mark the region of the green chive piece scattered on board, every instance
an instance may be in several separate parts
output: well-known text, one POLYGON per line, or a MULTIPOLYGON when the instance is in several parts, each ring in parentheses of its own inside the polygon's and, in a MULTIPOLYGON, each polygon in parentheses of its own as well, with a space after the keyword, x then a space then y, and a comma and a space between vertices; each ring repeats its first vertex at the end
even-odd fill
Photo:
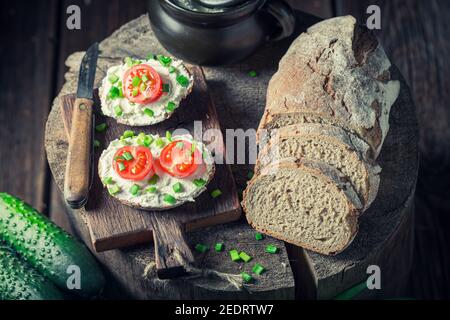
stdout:
POLYGON ((134 184, 130 189, 130 193, 135 196, 138 195, 138 194, 140 190, 141 189, 139 185, 134 184))
POLYGON ((203 253, 207 251, 208 249, 208 247, 206 245, 202 244, 196 244, 195 246, 195 250, 198 252, 203 253))
POLYGON ((100 141, 96 139, 94 139, 94 144, 93 142, 94 148, 99 148, 100 146, 100 141))
POLYGON ((255 235, 255 239, 259 241, 260 240, 264 239, 264 238, 263 234, 259 233, 256 233, 255 235))
POLYGON ((252 269, 252 272, 258 275, 260 275, 267 270, 264 267, 258 263, 256 263, 252 269))
POLYGON ((170 131, 166 131, 166 138, 170 143, 172 140, 172 135, 170 131))
POLYGON ((107 128, 107 124, 105 123, 100 123, 102 124, 98 124, 95 128, 96 131, 98 132, 102 132, 106 130, 107 128))
POLYGON ((250 181, 253 177, 254 175, 254 172, 253 171, 249 171, 247 176, 250 181))
POLYGON ((176 199, 172 196, 168 194, 165 194, 163 198, 164 201, 169 204, 173 204, 172 205, 176 203, 176 199))
POLYGON ((251 77, 256 77, 257 76, 257 72, 254 70, 252 70, 248 72, 248 75, 251 77))
POLYGON ((267 245, 266 248, 266 252, 269 253, 273 254, 277 253, 278 249, 276 246, 272 245, 267 245))
POLYGON ((248 262, 252 260, 252 257, 248 255, 248 254, 244 252, 241 252, 240 251, 239 256, 243 261, 247 263, 248 262))
POLYGON ((222 251, 224 246, 223 243, 216 243, 214 247, 216 252, 220 252, 222 251))
POLYGON ((233 250, 229 251, 230 256, 232 261, 236 262, 241 260, 241 256, 240 258, 239 254, 237 250, 233 250))
POLYGON ((216 189, 212 191, 211 194, 212 197, 215 198, 219 197, 222 193, 220 189, 216 189))
POLYGON ((179 182, 178 182, 174 184, 172 188, 175 193, 179 193, 183 191, 183 185, 179 182))
POLYGON ((145 108, 144 110, 144 114, 150 117, 153 117, 154 115, 154 111, 148 108, 145 108))
POLYGON ((150 179, 148 183, 150 185, 154 185, 158 182, 159 178, 160 177, 156 174, 154 174, 150 179))
POLYGON ((241 275, 243 280, 248 283, 252 281, 252 279, 253 279, 251 275, 245 272, 242 272, 241 275))
POLYGON ((119 186, 114 184, 114 185, 109 186, 108 189, 109 193, 112 195, 114 195, 120 192, 121 190, 119 186))

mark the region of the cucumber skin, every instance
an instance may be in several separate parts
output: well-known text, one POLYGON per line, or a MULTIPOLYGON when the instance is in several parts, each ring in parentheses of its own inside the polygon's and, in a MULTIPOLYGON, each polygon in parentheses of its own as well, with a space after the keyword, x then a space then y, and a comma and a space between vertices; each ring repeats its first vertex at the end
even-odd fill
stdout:
POLYGON ((94 258, 85 246, 45 217, 32 207, 21 200, 6 193, 0 193, 0 238, 32 266, 49 279, 59 288, 84 297, 91 297, 100 293, 105 281, 101 269, 94 258), (66 282, 69 276, 66 269, 73 264, 79 267, 81 272, 81 289, 68 290, 66 282))
POLYGON ((44 277, 34 269, 26 262, 18 258, 10 249, 4 248, 0 248, 0 300, 62 300, 66 298, 63 292, 56 288, 52 282, 44 277))

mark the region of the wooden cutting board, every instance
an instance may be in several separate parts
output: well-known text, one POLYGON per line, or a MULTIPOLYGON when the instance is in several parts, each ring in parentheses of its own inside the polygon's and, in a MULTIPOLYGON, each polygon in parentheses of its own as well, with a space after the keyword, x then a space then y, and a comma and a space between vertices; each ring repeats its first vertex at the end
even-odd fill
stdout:
MULTIPOLYGON (((189 66, 195 81, 192 92, 181 104, 171 118, 157 125, 142 127, 134 127, 118 124, 114 119, 100 115, 100 105, 97 89, 94 94, 95 100, 94 107, 96 124, 106 122, 108 126, 107 131, 100 133, 96 133, 96 139, 100 141, 101 147, 96 149, 94 153, 94 171, 93 184, 90 190, 88 202, 85 207, 87 224, 93 246, 97 252, 105 251, 152 241, 154 231, 158 228, 158 237, 163 238, 168 236, 165 231, 173 233, 197 230, 208 226, 227 223, 239 219, 241 215, 241 209, 234 179, 229 166, 225 164, 217 164, 215 177, 208 186, 208 190, 199 196, 195 203, 188 203, 174 209, 163 211, 146 211, 134 209, 124 205, 109 195, 107 190, 103 188, 98 173, 98 160, 102 150, 106 148, 111 141, 120 137, 125 130, 129 129, 134 131, 164 135, 167 130, 173 131, 178 128, 186 129, 198 140, 202 140, 207 147, 212 142, 218 139, 214 144, 215 155, 222 156, 226 154, 222 134, 214 136, 208 129, 220 129, 217 113, 210 97, 201 67, 189 66), (222 191, 222 195, 214 199, 210 196, 211 191, 218 188, 222 191), (201 121, 202 132, 194 132, 194 121, 201 121), (176 230, 176 225, 180 225, 180 230, 176 230)), ((70 132, 72 112, 75 95, 66 95, 61 98, 62 116, 67 136, 70 132)))

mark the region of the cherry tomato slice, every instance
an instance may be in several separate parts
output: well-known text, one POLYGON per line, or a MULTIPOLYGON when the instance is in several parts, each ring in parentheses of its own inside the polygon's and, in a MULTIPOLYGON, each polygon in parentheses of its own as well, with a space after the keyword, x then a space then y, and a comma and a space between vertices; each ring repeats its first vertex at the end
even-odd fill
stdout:
POLYGON ((191 151, 192 145, 190 142, 182 140, 178 140, 172 142, 165 147, 161 152, 159 160, 162 169, 171 175, 177 177, 182 178, 187 177, 195 173, 198 167, 202 162, 202 155, 196 147, 194 152, 191 151))
POLYGON ((119 149, 116 153, 113 160, 113 167, 116 173, 121 177, 128 180, 139 181, 143 180, 146 177, 154 174, 153 162, 153 158, 150 149, 143 147, 126 146, 119 149))
POLYGON ((156 70, 146 64, 140 64, 130 68, 124 75, 123 80, 123 91, 125 96, 129 101, 140 104, 147 104, 156 100, 159 99, 162 94, 162 81, 160 76, 156 70))

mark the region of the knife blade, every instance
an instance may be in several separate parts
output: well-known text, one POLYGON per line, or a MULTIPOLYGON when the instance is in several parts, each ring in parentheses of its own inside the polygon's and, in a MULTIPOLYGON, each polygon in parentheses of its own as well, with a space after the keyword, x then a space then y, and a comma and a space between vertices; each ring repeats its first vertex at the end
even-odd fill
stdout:
POLYGON ((73 108, 72 120, 72 124, 69 141, 69 146, 66 165, 64 188, 64 196, 67 203, 72 208, 77 209, 85 205, 87 201, 90 184, 92 152, 93 116, 93 91, 98 55, 98 44, 94 43, 86 52, 81 62, 77 92, 73 108))

